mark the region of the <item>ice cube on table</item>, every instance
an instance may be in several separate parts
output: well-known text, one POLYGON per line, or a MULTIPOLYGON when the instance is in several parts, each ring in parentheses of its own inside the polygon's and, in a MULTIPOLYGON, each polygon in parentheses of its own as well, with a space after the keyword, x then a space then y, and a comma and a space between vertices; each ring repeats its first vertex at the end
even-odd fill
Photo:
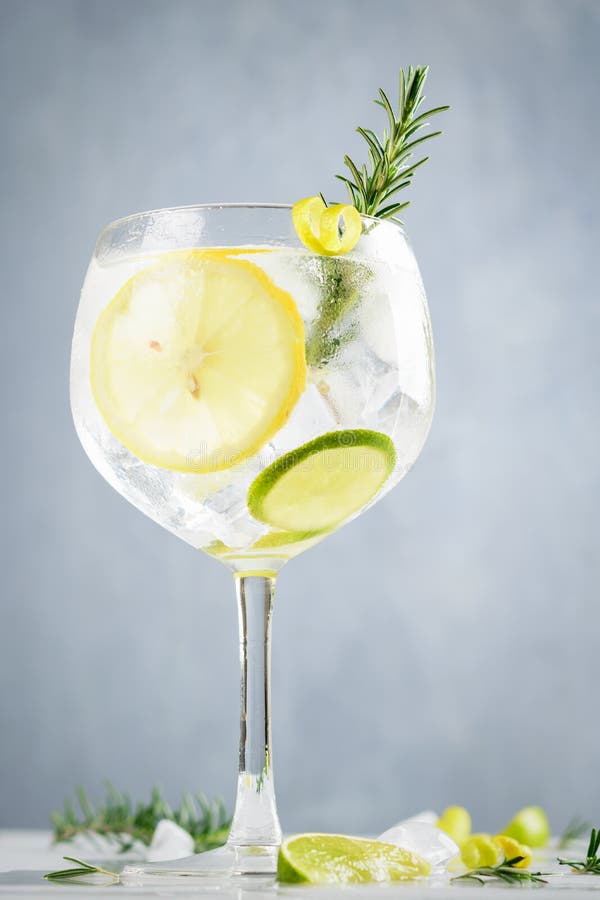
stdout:
POLYGON ((193 854, 195 849, 194 840, 188 832, 171 820, 161 819, 157 825, 147 852, 147 861, 155 862, 180 859, 193 854))
POLYGON ((430 863, 433 870, 445 868, 451 859, 458 855, 459 847, 452 838, 436 826, 431 820, 431 815, 429 811, 402 821, 386 831, 378 837, 378 840, 393 844, 415 853, 430 863), (424 821, 418 816, 428 816, 424 821))

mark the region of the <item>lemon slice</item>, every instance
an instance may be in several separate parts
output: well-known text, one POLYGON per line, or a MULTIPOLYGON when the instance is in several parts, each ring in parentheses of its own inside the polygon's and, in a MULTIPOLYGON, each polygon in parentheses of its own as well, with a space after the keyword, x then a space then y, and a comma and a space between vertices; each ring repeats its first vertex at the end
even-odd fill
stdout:
POLYGON ((359 429, 327 433, 280 457, 260 474, 249 487, 248 506, 251 513, 258 520, 287 531, 314 533, 330 530, 361 509, 380 489, 394 468, 396 456, 392 440, 383 433, 359 429))
POLYGON ((210 472, 229 468, 257 452, 285 423, 305 386, 304 326, 291 295, 277 287, 258 266, 242 259, 226 257, 223 251, 188 250, 165 253, 158 262, 130 278, 100 315, 92 337, 91 360, 91 383, 95 401, 110 430, 137 457, 156 466, 184 472, 210 472))
POLYGON ((340 255, 350 251, 356 244, 362 232, 362 221, 356 208, 349 204, 338 204, 327 207, 320 195, 299 200, 292 208, 292 217, 297 234, 306 247, 322 255, 340 255))
POLYGON ((427 876, 431 868, 428 862, 412 852, 384 842, 333 834, 302 834, 285 840, 280 847, 278 861, 277 876, 280 883, 343 884, 401 881, 427 876))

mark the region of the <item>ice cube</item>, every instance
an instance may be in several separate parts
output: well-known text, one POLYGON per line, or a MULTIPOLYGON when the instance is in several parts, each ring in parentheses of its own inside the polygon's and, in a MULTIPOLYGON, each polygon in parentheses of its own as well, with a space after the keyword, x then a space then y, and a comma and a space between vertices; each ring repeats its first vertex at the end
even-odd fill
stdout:
POLYGON ((157 825, 147 852, 147 860, 153 862, 180 859, 193 854, 195 847, 193 838, 187 831, 171 820, 161 819, 157 825))
POLYGON ((430 821, 423 821, 413 817, 397 824, 380 835, 378 840, 394 844, 404 849, 414 852, 429 862, 434 870, 446 868, 448 863, 459 853, 459 848, 452 838, 430 821))
POLYGON ((435 826, 439 818, 438 812, 431 810, 424 810, 416 814, 403 820, 397 824, 403 825, 414 822, 423 822, 435 826))
POLYGON ((336 430, 343 426, 333 399, 328 376, 327 383, 323 381, 309 382, 304 392, 300 398, 289 420, 277 434, 274 440, 274 444, 278 455, 301 446, 319 435, 336 430))

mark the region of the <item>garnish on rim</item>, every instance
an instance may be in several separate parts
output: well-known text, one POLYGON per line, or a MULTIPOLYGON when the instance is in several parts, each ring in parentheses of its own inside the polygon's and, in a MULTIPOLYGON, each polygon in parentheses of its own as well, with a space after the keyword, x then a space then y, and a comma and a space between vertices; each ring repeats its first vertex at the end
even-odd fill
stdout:
POLYGON ((295 229, 302 242, 310 249, 322 255, 332 256, 346 253, 354 247, 358 240, 362 231, 362 223, 357 208, 348 204, 338 204, 327 207, 322 197, 319 195, 298 201, 293 207, 292 214, 295 229))
POLYGON ((409 66, 407 70, 401 69, 400 74, 398 110, 396 114, 389 99, 381 87, 375 103, 383 108, 387 114, 389 126, 384 132, 382 141, 369 129, 358 127, 357 131, 368 143, 370 171, 364 163, 360 169, 347 154, 343 160, 350 172, 352 179, 342 175, 335 176, 346 184, 352 203, 360 213, 383 219, 396 217, 397 213, 408 206, 410 201, 402 203, 388 202, 397 192, 409 186, 415 171, 427 161, 429 156, 412 163, 415 148, 442 133, 438 131, 415 137, 416 133, 429 125, 428 118, 449 109, 449 106, 440 106, 416 115, 424 99, 423 90, 429 66, 409 66))
POLYGON ((293 206, 293 221, 299 237, 308 248, 320 254, 333 256, 346 253, 354 247, 363 229, 359 213, 383 219, 397 217, 397 213, 408 206, 410 201, 402 203, 389 201, 399 191, 409 186, 415 171, 428 160, 427 156, 413 163, 414 150, 421 144, 439 135, 441 131, 416 136, 421 129, 426 128, 430 117, 450 108, 444 105, 418 114, 424 98, 423 89, 428 71, 428 66, 401 68, 400 76, 398 109, 396 113, 386 93, 380 87, 379 98, 374 101, 385 110, 388 118, 388 126, 381 139, 370 129, 358 127, 357 131, 368 143, 369 165, 364 164, 360 167, 347 155, 343 158, 350 175, 335 175, 346 185, 352 205, 339 204, 328 207, 322 195, 306 198, 293 206))

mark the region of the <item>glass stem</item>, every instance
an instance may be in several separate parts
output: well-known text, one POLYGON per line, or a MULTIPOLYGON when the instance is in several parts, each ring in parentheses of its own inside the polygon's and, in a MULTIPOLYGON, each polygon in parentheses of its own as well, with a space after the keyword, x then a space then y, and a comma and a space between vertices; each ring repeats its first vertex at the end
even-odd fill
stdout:
POLYGON ((277 814, 272 766, 270 712, 270 635, 275 583, 275 578, 261 575, 244 575, 236 577, 239 624, 241 679, 241 702, 239 768, 236 804, 228 844, 237 847, 252 846, 275 847, 281 843, 281 830, 277 814))

